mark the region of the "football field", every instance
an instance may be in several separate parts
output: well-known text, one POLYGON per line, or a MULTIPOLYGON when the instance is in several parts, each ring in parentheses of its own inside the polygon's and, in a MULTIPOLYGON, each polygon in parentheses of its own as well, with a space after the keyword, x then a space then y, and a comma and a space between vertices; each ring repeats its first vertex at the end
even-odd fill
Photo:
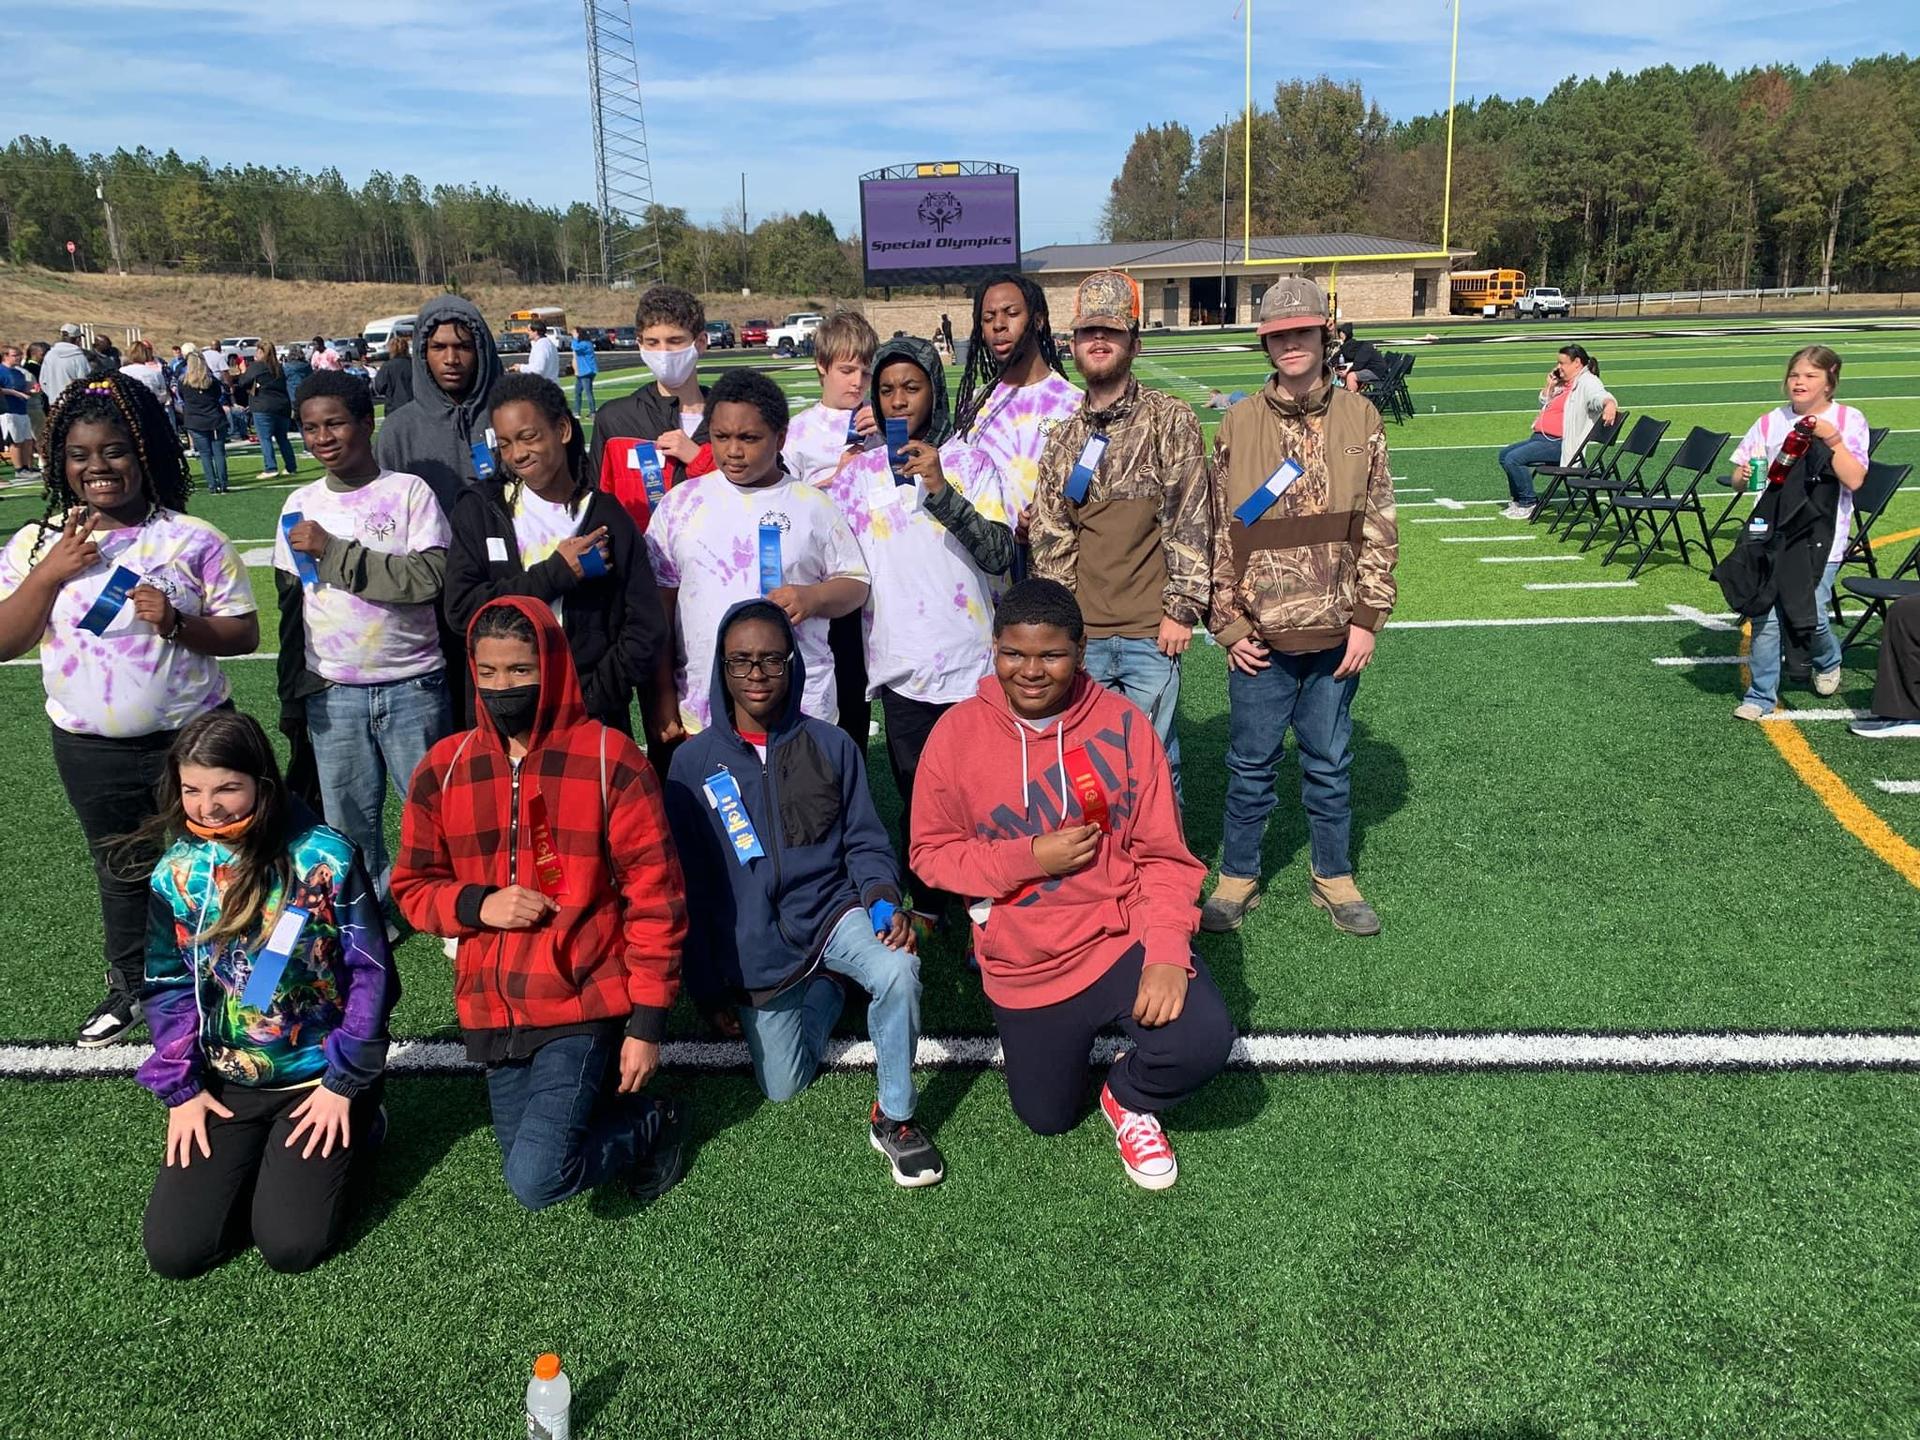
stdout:
MULTIPOLYGON (((1416 354, 1413 420, 1388 426, 1401 523, 1400 600, 1354 702, 1356 878, 1386 924, 1375 941, 1338 935, 1306 900, 1306 830, 1291 758, 1266 850, 1269 896, 1238 934, 1198 941, 1247 1042, 1232 1069, 1167 1120, 1183 1173, 1160 1195, 1127 1184, 1101 1119, 1046 1140, 1016 1122, 991 1056, 989 1012, 952 936, 925 951, 923 1116, 948 1158, 948 1180, 930 1191, 898 1191, 862 1133, 874 1079, 857 1044, 800 1099, 762 1103, 736 1050, 710 1043, 682 1004, 660 1089, 684 1098, 698 1147, 685 1183, 648 1209, 606 1193, 528 1216, 504 1188, 480 1079, 458 1063, 448 961, 431 937, 403 943, 390 1134, 343 1252, 308 1276, 277 1277, 250 1253, 185 1286, 149 1275, 138 1230, 165 1129, 161 1106, 131 1081, 145 1037, 83 1057, 69 1041, 101 989, 99 915, 83 841, 53 771, 36 661, 0 667, 0 1211, 0 1298, 13 1340, 0 1421, 4 1435, 510 1436, 532 1357, 557 1349, 575 1385, 575 1435, 1496 1437, 1913 1435, 1920 1410, 1920 905, 1920 746, 1850 736, 1872 693, 1877 626, 1849 651, 1839 694, 1783 689, 1788 719, 1737 722, 1743 637, 1699 557, 1657 556, 1641 571, 1499 513, 1507 495, 1495 452, 1527 434, 1557 344, 1581 338, 1623 409, 1672 421, 1657 467, 1694 425, 1739 436, 1779 395, 1787 355, 1818 340, 1845 357, 1840 397, 1892 432, 1875 458, 1920 465, 1920 327, 1850 320, 1845 324, 1491 326, 1421 344, 1422 326, 1365 333, 1416 354)), ((1223 652, 1198 643, 1186 659, 1181 712, 1189 844, 1217 864, 1227 727, 1223 652)), ((1259 386, 1266 368, 1246 335, 1149 337, 1140 378, 1191 401, 1259 386)), ((271 539, 287 482, 259 482, 257 451, 233 448, 234 494, 192 501, 247 554, 272 648, 271 539)), ((1920 476, 1875 525, 1882 574, 1920 543, 1920 476)), ((230 662, 238 703, 268 722, 277 712, 270 656, 230 662)), ((42 511, 35 486, 0 489, 0 530, 10 533, 42 511)), ((801 406, 818 397, 811 363, 768 365, 801 406)), ((896 806, 878 744, 872 786, 890 823, 896 806)), ((638 381, 603 376, 602 402, 638 381)))

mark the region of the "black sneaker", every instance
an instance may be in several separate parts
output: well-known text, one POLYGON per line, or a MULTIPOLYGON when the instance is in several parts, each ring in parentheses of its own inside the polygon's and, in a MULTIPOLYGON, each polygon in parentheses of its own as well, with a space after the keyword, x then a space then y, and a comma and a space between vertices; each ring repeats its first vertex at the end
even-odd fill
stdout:
POLYGON ((626 1183, 629 1194, 642 1201, 653 1201, 671 1190, 685 1176, 687 1159, 685 1129, 678 1105, 671 1100, 641 1099, 635 1105, 645 1111, 641 1124, 642 1136, 648 1146, 628 1172, 626 1183))
POLYGON ((76 1043, 83 1048, 99 1048, 118 1042, 143 1022, 143 1007, 138 999, 127 993, 115 990, 110 992, 80 1026, 76 1043))
POLYGON ((944 1161, 938 1149, 924 1131, 911 1121, 896 1121, 884 1116, 876 1102, 870 1112, 870 1142, 875 1150, 888 1159, 895 1184, 909 1189, 939 1184, 944 1178, 944 1161))

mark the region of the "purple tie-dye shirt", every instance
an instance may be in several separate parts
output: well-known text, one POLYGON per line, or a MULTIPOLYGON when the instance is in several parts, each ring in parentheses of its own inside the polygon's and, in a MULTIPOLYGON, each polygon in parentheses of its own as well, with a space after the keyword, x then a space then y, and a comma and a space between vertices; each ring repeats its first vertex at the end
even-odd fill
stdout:
POLYGON ((1082 391, 1051 370, 1037 384, 1016 388, 1002 383, 995 386, 964 439, 982 451, 1000 475, 1006 503, 1013 516, 1032 504, 1037 487, 1039 460, 1054 426, 1076 413, 1084 399, 1082 391))

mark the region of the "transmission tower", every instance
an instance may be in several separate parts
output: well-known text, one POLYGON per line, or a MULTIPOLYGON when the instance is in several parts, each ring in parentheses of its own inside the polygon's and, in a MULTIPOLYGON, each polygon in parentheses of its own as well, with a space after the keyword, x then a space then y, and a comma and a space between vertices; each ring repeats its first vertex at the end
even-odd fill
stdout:
POLYGON ((630 0, 584 0, 593 122, 602 273, 606 283, 658 279, 663 263, 658 234, 647 217, 654 198, 630 0))

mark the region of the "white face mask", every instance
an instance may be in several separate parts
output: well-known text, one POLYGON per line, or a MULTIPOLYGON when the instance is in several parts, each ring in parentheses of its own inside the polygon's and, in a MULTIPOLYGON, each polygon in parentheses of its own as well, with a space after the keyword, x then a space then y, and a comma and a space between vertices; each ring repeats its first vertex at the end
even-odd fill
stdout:
POLYGON ((697 345, 675 350, 650 350, 642 352, 642 358, 659 383, 669 389, 678 389, 694 376, 699 353, 697 345))

